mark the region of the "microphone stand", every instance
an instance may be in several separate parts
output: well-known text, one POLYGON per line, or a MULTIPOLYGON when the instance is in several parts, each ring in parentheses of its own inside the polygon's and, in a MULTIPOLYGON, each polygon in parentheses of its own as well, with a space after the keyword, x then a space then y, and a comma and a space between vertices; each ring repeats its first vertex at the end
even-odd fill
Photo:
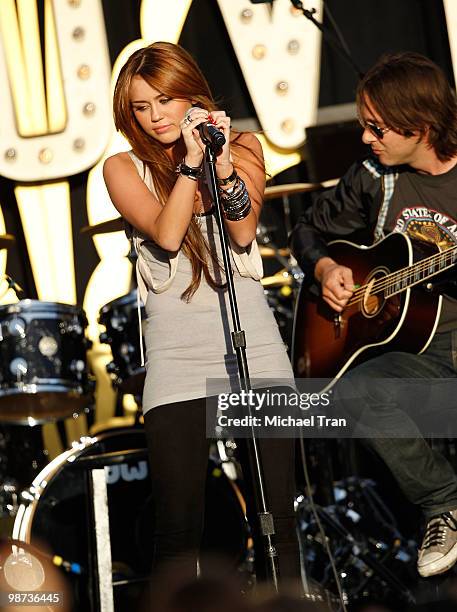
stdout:
POLYGON ((302 12, 304 16, 314 24, 322 33, 324 38, 343 58, 351 66, 358 76, 359 78, 363 78, 364 75, 348 51, 333 34, 328 27, 326 27, 314 18, 315 9, 310 9, 312 10, 305 9, 301 0, 291 0, 293 6, 302 12))
MULTIPOLYGON (((237 359, 241 391, 247 392, 247 397, 250 398, 251 385, 247 361, 245 333, 241 327, 234 283, 231 271, 229 247, 229 242, 223 217, 215 167, 217 147, 208 139, 204 138, 206 148, 204 161, 206 177, 215 208, 216 219, 219 230, 221 247, 226 278, 233 328, 231 333, 232 343, 237 359)), ((272 537, 275 532, 273 515, 268 509, 265 491, 263 471, 255 431, 250 418, 251 426, 251 437, 249 441, 250 450, 255 463, 255 476, 257 480, 257 489, 259 493, 260 509, 258 515, 261 535, 263 536, 270 576, 275 590, 279 591, 278 577, 279 579, 278 556, 272 537)), ((251 418, 252 414, 250 402, 248 400, 248 413, 251 418)))
MULTIPOLYGON (((324 40, 326 40, 350 65, 357 74, 359 78, 363 78, 364 74, 359 68, 355 61, 352 57, 346 44, 332 17, 331 22, 336 30, 338 38, 335 36, 327 25, 316 20, 314 16, 316 9, 305 9, 301 0, 291 0, 292 5, 297 9, 301 11, 305 17, 309 20, 322 32, 324 40)), ((268 3, 272 5, 273 0, 249 0, 253 4, 264 4, 268 3)), ((329 17, 331 17, 329 9, 327 9, 329 17)))

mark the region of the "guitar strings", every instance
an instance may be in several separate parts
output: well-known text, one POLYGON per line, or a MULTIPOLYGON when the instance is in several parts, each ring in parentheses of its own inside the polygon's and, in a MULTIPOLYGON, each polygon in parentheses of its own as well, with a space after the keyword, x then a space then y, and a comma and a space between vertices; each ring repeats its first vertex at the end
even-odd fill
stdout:
MULTIPOLYGON (((415 272, 405 269, 400 270, 373 282, 369 295, 375 295, 381 292, 385 289, 400 284, 404 280, 410 278, 409 286, 412 286, 419 283, 424 279, 420 278, 411 282, 417 274, 425 270, 430 267, 430 262, 427 264, 416 264, 415 268, 415 272)), ((353 305, 358 301, 362 301, 368 287, 369 282, 356 290, 347 305, 353 305)), ((427 276, 429 278, 455 265, 453 261, 446 266, 427 276)), ((401 287, 400 291, 396 291, 391 295, 393 295, 407 289, 408 287, 401 287)))
MULTIPOLYGON (((375 281, 373 287, 377 286, 377 289, 382 289, 388 286, 394 286, 403 280, 408 278, 411 280, 415 278, 418 274, 432 267, 434 263, 431 258, 424 261, 419 262, 410 267, 401 269, 384 277, 375 281)), ((443 258, 445 263, 445 267, 442 267, 429 275, 428 277, 432 276, 452 266, 455 262, 446 262, 447 257, 443 258)), ((415 280, 413 284, 425 279, 420 278, 415 280)))
MULTIPOLYGON (((406 278, 414 276, 413 268, 416 273, 421 272, 430 267, 434 259, 438 259, 443 256, 444 253, 439 253, 422 260, 411 266, 401 269, 378 280, 374 281, 373 285, 371 288, 370 295, 374 295, 380 292, 387 287, 397 284, 406 278)), ((363 297, 369 284, 368 282, 354 292, 347 305, 353 305, 363 297)), ((445 251, 446 256, 443 258, 446 263, 448 256, 453 254, 457 249, 457 247, 445 251)), ((447 266, 436 271, 432 276, 449 268, 454 264, 451 256, 451 262, 447 266)), ((419 282, 424 279, 418 279, 414 284, 420 283, 419 282)))
MULTIPOLYGON (((413 277, 418 273, 432 267, 440 258, 444 260, 445 267, 441 267, 437 270, 428 276, 432 276, 454 265, 455 261, 452 261, 454 255, 457 249, 457 247, 442 253, 436 254, 418 262, 412 266, 409 266, 392 273, 380 280, 385 281, 393 286, 402 280, 409 277, 413 277), (450 259, 449 263, 446 261, 450 259)), ((419 282, 425 279, 419 279, 414 282, 419 282)))
MULTIPOLYGON (((383 291, 386 287, 393 286, 410 277, 411 279, 419 273, 434 265, 441 257, 446 267, 441 268, 429 276, 432 276, 447 269, 456 263, 454 260, 457 250, 457 246, 449 249, 443 252, 437 253, 421 260, 415 264, 405 267, 378 280, 374 281, 369 295, 375 295, 383 291), (449 263, 446 261, 449 259, 449 263)), ((362 301, 369 284, 368 283, 356 289, 346 306, 350 306, 362 301)), ((422 279, 418 279, 414 284, 419 283, 422 279)))

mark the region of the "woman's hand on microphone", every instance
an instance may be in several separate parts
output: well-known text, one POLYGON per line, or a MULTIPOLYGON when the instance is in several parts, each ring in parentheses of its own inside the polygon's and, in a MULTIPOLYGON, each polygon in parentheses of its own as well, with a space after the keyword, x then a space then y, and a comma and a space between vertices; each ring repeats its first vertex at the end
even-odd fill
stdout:
POLYGON ((230 163, 230 139, 231 119, 226 115, 225 111, 214 111, 210 113, 209 119, 215 126, 215 127, 223 133, 226 141, 218 155, 216 161, 216 165, 230 163))
POLYGON ((203 155, 205 151, 205 145, 200 136, 198 126, 203 123, 210 122, 224 134, 226 142, 218 154, 216 161, 216 168, 217 174, 224 178, 227 176, 227 169, 231 169, 228 175, 232 173, 233 167, 230 158, 230 139, 231 119, 226 115, 225 111, 212 111, 210 114, 207 110, 197 107, 191 107, 186 113, 180 125, 187 152, 185 158, 186 163, 193 167, 197 167, 202 163, 203 155))
POLYGON ((188 165, 192 167, 199 167, 202 163, 205 146, 200 137, 198 129, 197 130, 198 125, 205 123, 209 120, 209 111, 197 107, 192 107, 187 111, 180 124, 182 136, 186 147, 185 162, 188 165))
POLYGON ((216 159, 216 172, 220 178, 225 178, 230 175, 233 170, 233 166, 230 157, 230 140, 231 118, 226 115, 225 111, 213 111, 210 115, 210 119, 217 129, 219 129, 224 135, 226 141, 216 159))

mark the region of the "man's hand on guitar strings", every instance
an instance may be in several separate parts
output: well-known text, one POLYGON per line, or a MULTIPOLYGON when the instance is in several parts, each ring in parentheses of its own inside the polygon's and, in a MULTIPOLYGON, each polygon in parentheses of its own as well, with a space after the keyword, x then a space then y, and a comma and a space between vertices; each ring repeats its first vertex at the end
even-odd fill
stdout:
POLYGON ((353 274, 351 269, 345 266, 340 265, 329 257, 325 257, 318 260, 315 269, 315 277, 321 284, 323 298, 329 305, 333 309, 339 313, 343 310, 353 293, 356 287, 354 283, 353 274))

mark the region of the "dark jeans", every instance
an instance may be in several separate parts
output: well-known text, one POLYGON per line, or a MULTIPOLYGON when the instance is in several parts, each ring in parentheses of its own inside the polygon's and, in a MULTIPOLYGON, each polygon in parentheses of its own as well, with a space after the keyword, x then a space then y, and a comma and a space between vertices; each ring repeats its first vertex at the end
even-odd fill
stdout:
MULTIPOLYGON (((150 468, 155 504, 155 541, 153 575, 164 572, 176 572, 181 576, 196 577, 196 566, 204 522, 205 487, 210 441, 206 436, 206 423, 205 398, 160 406, 148 411, 145 416, 145 427, 149 451, 150 468)), ((299 550, 294 513, 295 479, 295 441, 291 439, 258 440, 262 459, 267 499, 275 519, 275 544, 278 550, 281 578, 300 578, 299 550)), ((247 492, 246 496, 248 519, 254 533, 257 576, 262 579, 266 574, 263 546, 258 537, 258 521, 253 501, 252 470, 244 439, 238 443, 247 492)))
MULTIPOLYGON (((377 424, 372 436, 364 438, 364 442, 381 457, 393 474, 408 499, 421 507, 427 518, 449 510, 457 508, 457 481, 456 474, 447 460, 424 440, 418 427, 402 408, 380 384, 374 384, 375 380, 384 378, 389 379, 436 379, 457 377, 457 330, 450 332, 436 334, 427 350, 419 355, 400 352, 389 352, 372 359, 356 367, 344 376, 344 380, 353 387, 359 400, 344 405, 345 409, 363 422, 361 431, 370 431, 362 428, 364 420, 377 424), (400 431, 411 432, 411 437, 401 437, 389 438, 387 432, 400 431), (382 432, 386 432, 386 437, 382 437, 382 432)), ((420 409, 424 406, 418 405, 407 408, 420 409)), ((457 415, 451 415, 455 419, 457 415)))

